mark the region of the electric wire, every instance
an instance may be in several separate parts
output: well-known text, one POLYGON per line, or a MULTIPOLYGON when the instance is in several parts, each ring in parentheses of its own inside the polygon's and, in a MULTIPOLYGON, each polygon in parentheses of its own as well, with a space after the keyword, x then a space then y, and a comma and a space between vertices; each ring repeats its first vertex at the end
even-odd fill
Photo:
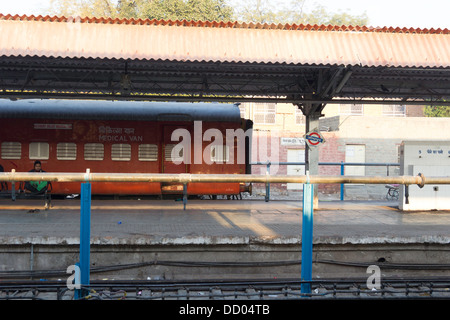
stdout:
MULTIPOLYGON (((136 263, 113 265, 90 267, 90 273, 98 273, 115 271, 153 266, 161 266, 184 267, 188 268, 195 267, 218 267, 216 268, 231 267, 242 268, 247 267, 251 268, 256 267, 279 267, 297 265, 301 265, 301 260, 274 261, 252 262, 232 262, 226 261, 220 262, 216 261, 212 262, 208 261, 175 261, 156 260, 152 261, 136 263)), ((316 259, 314 263, 330 264, 351 267, 367 268, 371 265, 376 265, 382 269, 420 270, 450 270, 450 264, 429 264, 407 263, 366 262, 348 262, 344 261, 316 259)), ((0 271, 0 279, 10 279, 33 278, 67 276, 67 270, 7 270, 5 271, 0 271)))

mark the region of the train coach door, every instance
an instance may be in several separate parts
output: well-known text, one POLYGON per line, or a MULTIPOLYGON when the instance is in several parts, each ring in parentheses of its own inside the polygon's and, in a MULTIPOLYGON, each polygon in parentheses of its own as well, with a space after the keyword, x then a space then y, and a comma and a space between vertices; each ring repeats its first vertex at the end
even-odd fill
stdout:
POLYGON ((163 131, 164 132, 163 137, 162 150, 163 148, 162 159, 162 164, 161 173, 189 173, 189 161, 184 161, 186 157, 190 154, 190 150, 185 150, 179 147, 175 147, 182 141, 172 141, 171 139, 173 131, 177 129, 183 129, 188 131, 191 135, 191 127, 187 126, 164 126, 163 131))

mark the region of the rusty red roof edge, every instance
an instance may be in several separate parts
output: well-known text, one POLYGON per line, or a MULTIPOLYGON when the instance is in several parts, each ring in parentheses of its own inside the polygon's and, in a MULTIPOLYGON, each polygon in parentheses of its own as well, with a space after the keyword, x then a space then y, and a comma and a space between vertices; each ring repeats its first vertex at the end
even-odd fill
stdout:
POLYGON ((298 30, 305 31, 324 31, 369 32, 396 33, 410 33, 433 34, 449 34, 450 30, 446 28, 444 29, 439 28, 423 29, 418 28, 382 27, 356 26, 348 26, 297 24, 265 24, 249 22, 250 23, 233 21, 234 22, 215 21, 160 20, 154 19, 125 19, 102 17, 77 17, 30 15, 18 15, 4 14, 0 13, 0 20, 31 21, 56 22, 81 23, 111 24, 140 25, 182 26, 189 27, 229 28, 258 29, 298 30))

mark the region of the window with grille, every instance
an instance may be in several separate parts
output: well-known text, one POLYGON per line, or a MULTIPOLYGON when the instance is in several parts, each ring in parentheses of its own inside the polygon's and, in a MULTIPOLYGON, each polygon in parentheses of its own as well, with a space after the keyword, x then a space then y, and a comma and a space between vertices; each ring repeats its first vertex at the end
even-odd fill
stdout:
POLYGON ((139 161, 157 161, 158 159, 158 146, 155 144, 143 144, 139 145, 138 155, 139 161))
POLYGON ((60 160, 76 160, 77 151, 77 147, 75 143, 58 143, 57 146, 57 159, 60 160))
POLYGON ((363 114, 363 105, 361 104, 340 104, 339 111, 340 115, 355 115, 362 116, 363 114))
POLYGON ((104 158, 104 145, 99 143, 88 143, 84 145, 84 159, 87 160, 103 160, 104 158))
POLYGON ((213 145, 211 148, 211 161, 213 162, 220 163, 229 162, 229 146, 225 145, 213 145))
POLYGON ((45 142, 33 142, 29 144, 29 159, 38 160, 45 160, 49 159, 49 144, 45 142))
POLYGON ((276 111, 276 104, 274 103, 255 103, 254 105, 254 109, 253 113, 254 117, 254 123, 259 124, 273 124, 275 123, 276 111))
POLYGON ((184 159, 184 149, 182 148, 179 149, 178 154, 171 155, 174 148, 177 144, 167 144, 166 143, 164 152, 165 156, 165 161, 182 162, 184 159))
POLYGON ((131 159, 131 145, 129 144, 114 144, 112 145, 111 154, 111 159, 114 161, 130 161, 131 159))
POLYGON ((21 143, 17 142, 2 142, 1 147, 1 158, 4 159, 21 159, 21 143))
POLYGON ((383 115, 386 116, 397 116, 402 117, 406 116, 406 105, 383 105, 383 115))

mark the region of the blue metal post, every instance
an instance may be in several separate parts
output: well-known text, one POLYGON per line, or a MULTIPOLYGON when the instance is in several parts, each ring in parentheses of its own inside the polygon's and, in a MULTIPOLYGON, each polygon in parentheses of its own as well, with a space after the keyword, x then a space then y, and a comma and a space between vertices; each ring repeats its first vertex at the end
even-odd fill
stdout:
MULTIPOLYGON (((269 202, 270 198, 270 183, 266 183, 266 189, 265 202, 269 202)), ((266 175, 270 175, 270 165, 271 165, 270 161, 268 161, 266 167, 266 175)))
MULTIPOLYGON (((344 184, 341 184, 340 187, 340 200, 343 201, 344 199, 344 184)), ((344 176, 344 164, 341 160, 341 176, 344 176)))
MULTIPOLYGON (((301 281, 312 281, 312 268, 313 246, 313 208, 314 186, 308 183, 303 185, 303 206, 302 229, 302 248, 301 271, 301 281)), ((311 293, 311 283, 301 283, 301 293, 311 293)))
MULTIPOLYGON (((83 287, 89 286, 90 282, 90 237, 91 203, 91 183, 82 183, 81 186, 80 212, 81 210, 80 219, 80 262, 79 262, 81 277, 81 286, 83 287)), ((84 289, 77 289, 75 293, 75 298, 79 299, 84 297, 88 294, 88 290, 84 289)))
POLYGON ((183 209, 186 210, 187 200, 187 185, 185 182, 183 185, 183 209))

